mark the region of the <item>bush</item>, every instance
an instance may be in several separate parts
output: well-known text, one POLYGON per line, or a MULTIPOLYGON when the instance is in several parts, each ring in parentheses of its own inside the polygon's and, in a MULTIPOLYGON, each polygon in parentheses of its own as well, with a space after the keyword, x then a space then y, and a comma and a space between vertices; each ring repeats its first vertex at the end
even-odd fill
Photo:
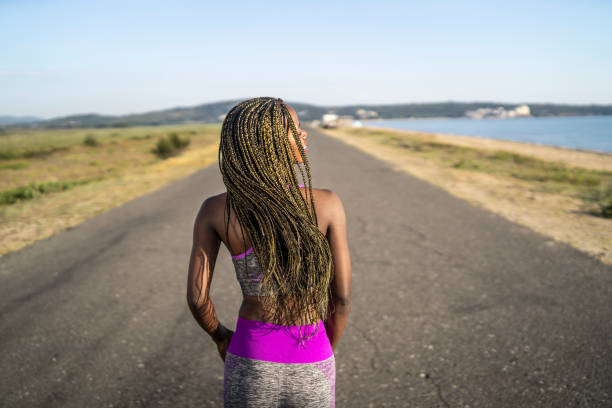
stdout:
POLYGON ((184 148, 189 145, 190 141, 189 138, 181 139, 177 133, 173 132, 174 133, 169 134, 167 138, 160 138, 157 143, 155 148, 152 149, 152 152, 162 159, 165 159, 174 155, 184 148))
POLYGON ((155 148, 151 151, 155 154, 160 158, 165 159, 169 157, 173 154, 175 149, 171 142, 165 138, 160 138, 157 143, 155 148))
POLYGON ((612 218, 612 181, 609 181, 597 188, 589 189, 583 196, 583 198, 595 204, 598 208, 599 213, 605 218, 612 218))
POLYGON ((168 135, 171 142, 175 149, 181 149, 187 146, 190 142, 189 138, 181 139, 177 133, 174 132, 168 135))
POLYGON ((83 142, 84 145, 89 146, 98 146, 99 144, 98 140, 92 135, 90 134, 86 136, 83 142))

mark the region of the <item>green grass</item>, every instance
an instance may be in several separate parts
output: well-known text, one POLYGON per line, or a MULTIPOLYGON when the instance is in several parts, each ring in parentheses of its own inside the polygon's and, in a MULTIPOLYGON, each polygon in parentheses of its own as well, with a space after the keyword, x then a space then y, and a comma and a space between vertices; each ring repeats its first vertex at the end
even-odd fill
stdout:
POLYGON ((0 147, 0 160, 8 160, 26 158, 42 158, 50 155, 57 152, 69 150, 71 147, 63 146, 58 147, 48 146, 43 146, 36 148, 4 148, 0 147))
POLYGON ((462 158, 453 162, 452 166, 457 168, 477 170, 493 174, 499 174, 513 177, 518 179, 530 181, 559 183, 585 187, 597 186, 607 179, 612 179, 612 172, 597 171, 579 168, 571 168, 557 162, 551 162, 517 154, 504 151, 487 152, 481 151, 474 157, 462 158))
POLYGON ((23 186, 11 188, 4 191, 0 191, 0 205, 7 205, 22 201, 29 200, 45 194, 67 190, 76 186, 87 184, 91 182, 100 180, 102 178, 97 178, 93 179, 82 179, 59 181, 52 181, 33 183, 23 186))
POLYGON ((29 167, 30 163, 21 161, 20 162, 6 163, 0 163, 0 170, 15 170, 24 169, 28 167, 29 167))

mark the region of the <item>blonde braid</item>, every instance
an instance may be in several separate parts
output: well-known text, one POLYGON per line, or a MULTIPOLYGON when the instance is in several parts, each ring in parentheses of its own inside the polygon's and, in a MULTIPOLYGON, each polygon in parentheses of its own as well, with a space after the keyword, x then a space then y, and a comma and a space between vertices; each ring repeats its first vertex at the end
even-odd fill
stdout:
POLYGON ((319 231, 312 192, 310 166, 295 125, 286 104, 280 99, 263 97, 243 101, 231 109, 223 122, 219 150, 219 166, 227 191, 226 210, 227 214, 226 237, 229 229, 229 211, 234 211, 244 233, 248 236, 263 273, 260 297, 265 309, 273 310, 272 321, 295 325, 326 318, 331 280, 333 275, 333 260, 327 238, 319 231), (288 131, 292 131, 306 171, 298 164, 302 180, 307 179, 307 199, 301 194, 294 166, 296 161, 295 154, 291 148, 288 131))

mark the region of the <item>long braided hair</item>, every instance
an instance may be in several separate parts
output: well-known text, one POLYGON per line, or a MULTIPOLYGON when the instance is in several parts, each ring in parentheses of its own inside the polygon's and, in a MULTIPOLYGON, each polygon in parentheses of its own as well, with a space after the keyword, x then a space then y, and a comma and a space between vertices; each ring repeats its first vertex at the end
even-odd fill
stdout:
MULTIPOLYGON (((273 310, 271 317, 276 324, 300 325, 326 318, 330 292, 330 284, 333 274, 333 261, 328 241, 318 228, 311 183, 310 166, 297 130, 287 106, 281 98, 260 97, 242 101, 232 108, 226 116, 222 125, 219 153, 219 167, 227 190, 226 209, 226 238, 228 234, 230 210, 234 211, 244 234, 248 236, 262 271, 260 290, 260 300, 266 310, 273 310), (292 131, 306 170, 307 182, 307 199, 301 194, 295 169, 296 156, 290 144, 288 131, 292 131)), ((303 167, 297 164, 302 180, 305 180, 303 167)))

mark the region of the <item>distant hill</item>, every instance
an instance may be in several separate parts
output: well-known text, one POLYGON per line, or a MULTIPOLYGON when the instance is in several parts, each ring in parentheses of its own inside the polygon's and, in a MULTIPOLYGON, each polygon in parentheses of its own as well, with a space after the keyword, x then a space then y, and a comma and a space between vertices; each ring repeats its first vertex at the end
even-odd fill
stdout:
POLYGON ((0 115, 0 125, 9 125, 29 123, 33 123, 41 120, 42 119, 34 116, 16 116, 0 115))
POLYGON ((75 115, 51 119, 43 122, 36 123, 35 126, 49 128, 95 127, 119 127, 172 124, 196 122, 201 123, 213 123, 222 121, 219 116, 227 113, 239 100, 225 101, 205 104, 192 107, 180 107, 157 111, 117 116, 90 114, 75 115))
MULTIPOLYGON (((448 117, 455 118, 464 116, 466 111, 475 110, 481 108, 493 108, 502 107, 507 110, 512 110, 522 104, 513 104, 490 102, 441 102, 439 103, 419 103, 384 105, 358 105, 344 106, 330 109, 341 115, 354 115, 358 109, 371 110, 378 113, 378 117, 382 119, 403 118, 417 118, 448 117)), ((612 105, 569 105, 555 104, 525 103, 530 107, 532 116, 538 117, 547 116, 574 116, 597 115, 612 115, 612 105)))
MULTIPOLYGON (((187 107, 180 107, 164 110, 116 116, 91 114, 85 114, 62 117, 41 121, 36 118, 29 121, 5 122, 6 125, 23 126, 27 123, 30 127, 53 128, 107 127, 119 127, 190 123, 217 123, 222 121, 222 117, 235 105, 245 99, 236 99, 187 107)), ((493 108, 502 107, 508 110, 515 108, 521 104, 511 104, 491 102, 468 102, 410 103, 404 104, 328 106, 323 106, 287 101, 298 113, 300 120, 307 121, 318 119, 325 113, 336 113, 340 115, 352 115, 358 119, 357 110, 377 112, 376 118, 386 119, 399 118, 464 117, 466 111, 475 110, 481 108, 493 108)), ((531 109, 531 114, 536 117, 550 116, 612 115, 612 105, 574 105, 527 103, 531 109)))

